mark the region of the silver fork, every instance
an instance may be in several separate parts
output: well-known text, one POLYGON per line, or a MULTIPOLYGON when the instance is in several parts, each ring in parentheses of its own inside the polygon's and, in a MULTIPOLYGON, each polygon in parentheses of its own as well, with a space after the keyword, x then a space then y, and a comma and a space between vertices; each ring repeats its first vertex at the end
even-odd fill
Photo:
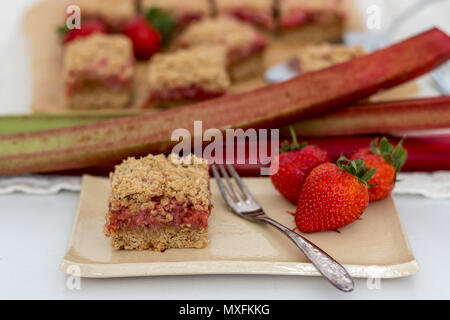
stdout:
POLYGON ((321 249, 311 242, 300 235, 267 216, 260 204, 258 203, 232 166, 227 164, 228 173, 223 165, 212 165, 212 171, 222 195, 225 201, 229 207, 236 215, 254 222, 265 222, 281 231, 296 244, 324 277, 333 285, 340 290, 347 292, 354 290, 354 283, 352 278, 349 274, 346 269, 321 249), (230 172, 238 188, 232 183, 230 172), (222 176, 225 178, 228 189, 222 179, 222 176))

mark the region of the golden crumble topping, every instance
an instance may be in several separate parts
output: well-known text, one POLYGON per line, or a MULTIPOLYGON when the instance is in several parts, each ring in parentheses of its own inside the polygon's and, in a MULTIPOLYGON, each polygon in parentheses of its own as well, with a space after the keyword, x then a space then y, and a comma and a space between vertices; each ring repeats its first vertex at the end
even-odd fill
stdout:
POLYGON ((133 17, 135 14, 135 5, 134 0, 77 0, 73 2, 80 7, 81 11, 81 16, 85 15, 98 17, 107 21, 115 22, 120 21, 126 20, 133 17))
POLYGON ((63 71, 66 82, 70 83, 76 80, 78 72, 92 72, 96 78, 104 78, 113 77, 120 80, 126 81, 132 78, 134 61, 131 41, 126 36, 120 35, 112 35, 94 34, 94 35, 74 40, 69 43, 66 48, 64 54, 64 62, 63 71))
POLYGON ((298 51, 297 56, 300 63, 300 68, 302 72, 309 72, 329 67, 335 64, 341 63, 362 55, 365 53, 362 47, 358 46, 348 47, 349 46, 328 44, 324 43, 325 44, 312 45, 305 47, 298 51))
POLYGON ((156 7, 167 10, 175 14, 187 12, 198 12, 204 14, 205 16, 209 15, 209 0, 190 0, 186 1, 174 0, 142 0, 141 6, 145 11, 152 7, 156 7))
POLYGON ((172 53, 161 53, 154 56, 151 61, 149 67, 149 87, 151 91, 156 91, 175 88, 186 88, 193 84, 198 85, 209 91, 225 91, 230 85, 230 81, 226 69, 226 49, 222 46, 217 45, 215 46, 204 46, 187 49, 182 49, 172 53))
POLYGON ((259 35, 257 31, 252 26, 228 17, 222 16, 214 19, 205 19, 199 22, 191 24, 180 36, 178 40, 180 45, 189 47, 201 45, 216 44, 221 44, 225 45, 227 49, 231 49, 251 46, 255 42, 259 35))
POLYGON ((272 0, 216 0, 218 12, 230 10, 237 8, 249 8, 258 11, 266 12, 270 14, 272 10, 273 6, 272 0))
POLYGON ((163 203, 168 201, 173 198, 179 201, 192 203, 196 207, 203 208, 210 205, 209 174, 207 161, 192 155, 181 158, 174 154, 169 155, 167 158, 161 154, 156 156, 150 155, 139 159, 129 158, 116 167, 114 173, 110 174, 111 191, 110 200, 111 210, 116 210, 122 207, 127 207, 133 212, 137 212, 141 207, 153 197, 162 197, 160 201, 163 203))
POLYGON ((277 0, 281 2, 280 3, 280 12, 281 16, 288 14, 292 11, 296 9, 300 8, 308 10, 341 10, 341 0, 277 0))

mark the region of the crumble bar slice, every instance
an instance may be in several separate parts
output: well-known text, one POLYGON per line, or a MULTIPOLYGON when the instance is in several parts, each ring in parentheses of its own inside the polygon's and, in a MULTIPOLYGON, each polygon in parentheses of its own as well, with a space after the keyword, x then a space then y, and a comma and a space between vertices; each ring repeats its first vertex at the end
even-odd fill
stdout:
POLYGON ((216 0, 216 9, 219 15, 222 14, 229 15, 243 21, 266 30, 274 30, 275 26, 275 21, 273 17, 274 4, 273 0, 216 0))
POLYGON ((132 45, 131 41, 126 37, 122 35, 113 35, 93 34, 93 35, 75 40, 69 43, 65 49, 63 71, 66 88, 66 93, 68 106, 73 109, 91 109, 114 108, 124 108, 130 103, 132 96, 132 81, 134 69, 134 59, 132 45))
POLYGON ((263 66, 263 54, 266 47, 266 41, 265 37, 250 25, 241 22, 232 18, 222 16, 214 19, 207 19, 192 24, 182 33, 178 39, 178 46, 185 48, 193 47, 202 45, 219 44, 224 46, 227 50, 227 64, 231 79, 236 81, 245 79, 258 74, 262 72, 263 66))
POLYGON ((276 0, 278 4, 279 19, 280 37, 288 42, 303 43, 319 42, 328 41, 337 42, 341 40, 344 31, 345 19, 345 15, 342 8, 342 0, 276 0))
POLYGON ((164 106, 168 107, 200 101, 218 97, 224 94, 230 85, 230 81, 227 73, 226 64, 226 51, 224 47, 219 45, 213 46, 202 46, 186 49, 182 49, 172 53, 161 53, 154 56, 149 65, 149 79, 148 77, 149 97, 147 106, 164 106))
POLYGON ((78 0, 74 3, 79 6, 81 10, 81 19, 83 20, 96 19, 102 21, 112 31, 120 31, 125 22, 132 18, 136 13, 136 7, 135 0, 78 0))
POLYGON ((299 50, 296 55, 298 59, 300 72, 304 73, 318 70, 332 66, 352 59, 365 54, 364 49, 360 46, 349 46, 324 43, 320 44, 307 46, 299 50))
POLYGON ((207 17, 209 17, 211 9, 210 8, 210 0, 191 0, 187 1, 173 0, 142 0, 141 5, 141 10, 145 16, 149 9, 153 7, 161 9, 171 13, 173 16, 176 23, 178 29, 183 28, 195 21, 197 21, 207 17))
POLYGON ((106 216, 106 223, 104 229, 105 235, 111 238, 111 245, 113 249, 163 251, 169 248, 204 248, 208 243, 208 235, 207 231, 208 221, 212 206, 209 185, 209 174, 207 161, 192 155, 182 158, 172 153, 167 159, 164 155, 150 155, 141 159, 129 158, 116 167, 114 173, 110 174, 111 191, 109 202, 109 211, 106 216))

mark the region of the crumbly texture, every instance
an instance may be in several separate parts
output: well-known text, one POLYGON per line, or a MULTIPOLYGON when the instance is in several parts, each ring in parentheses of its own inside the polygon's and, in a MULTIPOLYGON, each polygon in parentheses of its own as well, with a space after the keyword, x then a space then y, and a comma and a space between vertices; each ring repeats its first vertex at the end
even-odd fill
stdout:
POLYGON ((191 25, 182 33, 178 39, 178 42, 181 47, 190 47, 202 45, 221 44, 225 46, 228 50, 232 50, 236 48, 244 48, 252 45, 257 40, 260 35, 252 26, 228 17, 222 16, 214 19, 205 19, 191 25))
POLYGON ((262 74, 264 62, 262 52, 257 54, 253 55, 239 63, 229 66, 229 73, 232 81, 237 82, 245 80, 256 76, 262 74))
POLYGON ((205 16, 209 16, 210 11, 209 0, 190 0, 186 1, 174 0, 142 0, 141 6, 143 13, 146 13, 149 8, 153 7, 157 7, 171 12, 176 15, 192 12, 199 13, 205 16))
POLYGON ((120 35, 111 35, 96 34, 86 37, 80 38, 70 42, 65 49, 63 72, 66 84, 73 84, 78 82, 80 77, 87 81, 91 78, 95 80, 106 79, 113 77, 116 81, 125 82, 129 81, 132 77, 134 69, 134 61, 131 41, 126 36, 120 35))
POLYGON ((204 47, 196 47, 188 49, 184 49, 171 53, 161 53, 154 56, 149 65, 149 88, 150 92, 180 88, 188 88, 193 85, 200 86, 207 91, 224 92, 230 86, 230 82, 226 68, 226 49, 222 46, 206 46, 204 47))
POLYGON ((74 90, 71 96, 67 99, 68 107, 74 110, 84 110, 107 109, 120 109, 128 106, 132 99, 132 92, 131 88, 115 89, 109 89, 99 84, 90 84, 74 90))
POLYGON ((153 197, 161 197, 161 203, 173 198, 177 200, 192 203, 194 208, 202 209, 210 205, 209 176, 207 161, 192 155, 181 158, 174 154, 170 154, 167 158, 163 155, 150 155, 139 159, 129 158, 116 167, 114 173, 110 173, 111 189, 110 202, 111 210, 117 210, 122 207, 128 207, 132 212, 136 212, 141 209, 141 205, 144 204, 153 197))
POLYGON ((364 49, 360 46, 355 46, 351 47, 342 45, 336 45, 325 43, 307 46, 298 51, 297 56, 299 60, 301 72, 307 72, 314 71, 329 67, 335 64, 341 63, 365 54, 364 49))
POLYGON ((80 7, 82 19, 96 18, 101 20, 107 24, 111 27, 115 28, 119 27, 127 20, 133 17, 136 13, 135 0, 77 0, 73 2, 80 7))
POLYGON ((208 242, 208 235, 207 228, 189 228, 165 227, 153 232, 143 231, 120 231, 112 233, 110 242, 113 249, 118 250, 144 250, 163 251, 170 248, 203 248, 207 246, 208 242))

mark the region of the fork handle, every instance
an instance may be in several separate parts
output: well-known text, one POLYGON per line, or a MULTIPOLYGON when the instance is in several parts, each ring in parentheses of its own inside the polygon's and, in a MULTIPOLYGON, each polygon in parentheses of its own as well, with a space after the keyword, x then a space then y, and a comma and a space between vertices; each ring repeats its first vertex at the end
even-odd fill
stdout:
POLYGON ((351 292, 354 288, 354 283, 352 278, 344 267, 336 261, 321 249, 311 242, 297 233, 270 218, 262 216, 257 218, 257 219, 268 223, 281 231, 294 242, 297 246, 306 256, 326 279, 337 288, 345 292, 351 292))

